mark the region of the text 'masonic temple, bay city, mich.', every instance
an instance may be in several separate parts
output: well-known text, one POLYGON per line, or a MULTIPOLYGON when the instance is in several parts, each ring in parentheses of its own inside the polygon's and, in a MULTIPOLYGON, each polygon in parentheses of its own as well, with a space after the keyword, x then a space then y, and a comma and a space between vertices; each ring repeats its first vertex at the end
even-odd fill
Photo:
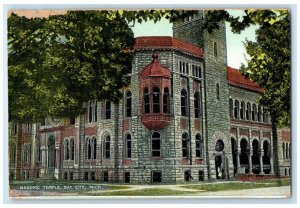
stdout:
POLYGON ((221 24, 219 29, 209 33, 203 29, 205 19, 202 12, 183 20, 173 23, 173 37, 160 36, 136 37, 134 47, 134 55, 130 77, 130 84, 123 90, 124 94, 118 105, 108 101, 88 101, 86 114, 75 117, 60 119, 46 118, 42 123, 23 124, 22 132, 18 132, 17 125, 10 123, 9 160, 9 180, 79 180, 118 183, 158 183, 195 182, 255 178, 289 177, 291 173, 290 164, 291 153, 290 128, 278 129, 278 141, 273 139, 270 116, 263 106, 257 104, 256 100, 263 91, 256 83, 246 78, 236 69, 227 66, 225 25, 221 24))

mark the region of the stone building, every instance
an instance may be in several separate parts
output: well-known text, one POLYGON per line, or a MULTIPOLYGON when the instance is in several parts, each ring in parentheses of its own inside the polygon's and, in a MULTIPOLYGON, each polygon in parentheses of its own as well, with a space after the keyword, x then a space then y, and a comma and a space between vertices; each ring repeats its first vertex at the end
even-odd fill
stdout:
POLYGON ((145 183, 158 182, 173 183, 187 181, 226 180, 243 177, 257 177, 290 175, 290 133, 288 128, 279 130, 279 141, 273 141, 272 131, 269 114, 256 101, 262 90, 257 84, 241 75, 238 70, 227 66, 225 25, 221 23, 219 29, 210 34, 202 28, 205 20, 201 11, 199 14, 182 21, 175 22, 173 26, 173 37, 138 37, 135 42, 130 85, 125 88, 123 99, 117 104, 106 101, 97 102, 93 100, 86 104, 87 113, 74 118, 56 119, 47 118, 40 124, 24 124, 18 130, 16 125, 10 124, 10 179, 29 180, 39 178, 69 180, 83 180, 105 182, 145 183))

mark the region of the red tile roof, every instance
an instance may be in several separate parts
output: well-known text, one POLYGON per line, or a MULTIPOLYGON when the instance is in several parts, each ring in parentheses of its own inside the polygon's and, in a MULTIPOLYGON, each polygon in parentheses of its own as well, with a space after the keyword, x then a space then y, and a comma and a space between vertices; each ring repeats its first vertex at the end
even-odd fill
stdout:
POLYGON ((239 70, 231 67, 227 66, 227 78, 229 85, 231 85, 239 87, 246 89, 251 90, 258 92, 263 92, 263 89, 255 82, 247 78, 243 75, 241 74, 239 70))
POLYGON ((204 57, 203 56, 203 52, 202 48, 199 47, 189 43, 187 43, 176 38, 168 36, 145 36, 143 37, 138 37, 135 39, 135 43, 133 48, 136 50, 137 49, 154 48, 152 49, 159 48, 168 48, 183 51, 191 54, 200 58, 204 57))
POLYGON ((158 60, 158 56, 157 54, 153 54, 152 57, 153 57, 153 61, 148 65, 141 71, 140 76, 141 78, 150 77, 162 77, 169 78, 170 76, 170 71, 166 68, 165 68, 159 64, 158 60))

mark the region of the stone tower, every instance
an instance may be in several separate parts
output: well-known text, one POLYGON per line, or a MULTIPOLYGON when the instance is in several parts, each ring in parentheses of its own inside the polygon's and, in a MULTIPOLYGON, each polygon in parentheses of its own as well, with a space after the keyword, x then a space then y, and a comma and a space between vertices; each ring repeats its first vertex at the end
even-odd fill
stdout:
POLYGON ((206 158, 208 173, 208 179, 214 179, 219 177, 232 178, 233 176, 233 169, 231 152, 230 135, 229 136, 230 129, 229 106, 228 102, 229 94, 226 69, 227 63, 225 23, 220 23, 219 29, 210 33, 204 28, 205 18, 205 11, 199 11, 199 13, 182 21, 175 22, 173 26, 173 36, 179 39, 198 46, 204 50, 203 88, 202 99, 204 113, 203 118, 204 125, 203 125, 206 150, 206 158))

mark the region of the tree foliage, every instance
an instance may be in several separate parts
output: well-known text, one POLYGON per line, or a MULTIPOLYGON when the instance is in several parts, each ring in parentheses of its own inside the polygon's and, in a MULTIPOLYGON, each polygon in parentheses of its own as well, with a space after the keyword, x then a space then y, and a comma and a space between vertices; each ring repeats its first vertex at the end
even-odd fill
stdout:
POLYGON ((9 54, 8 66, 9 84, 9 119, 21 122, 31 122, 38 121, 48 116, 57 118, 77 115, 84 112, 83 104, 89 100, 95 99, 100 100, 108 99, 116 103, 121 95, 121 88, 127 84, 126 74, 130 73, 132 54, 130 49, 134 42, 134 36, 129 24, 150 20, 159 21, 162 17, 166 18, 171 22, 177 19, 187 17, 197 11, 171 10, 147 10, 131 11, 113 10, 103 11, 69 11, 63 15, 50 16, 49 18, 33 18, 29 19, 12 14, 8 20, 8 32, 9 54))

